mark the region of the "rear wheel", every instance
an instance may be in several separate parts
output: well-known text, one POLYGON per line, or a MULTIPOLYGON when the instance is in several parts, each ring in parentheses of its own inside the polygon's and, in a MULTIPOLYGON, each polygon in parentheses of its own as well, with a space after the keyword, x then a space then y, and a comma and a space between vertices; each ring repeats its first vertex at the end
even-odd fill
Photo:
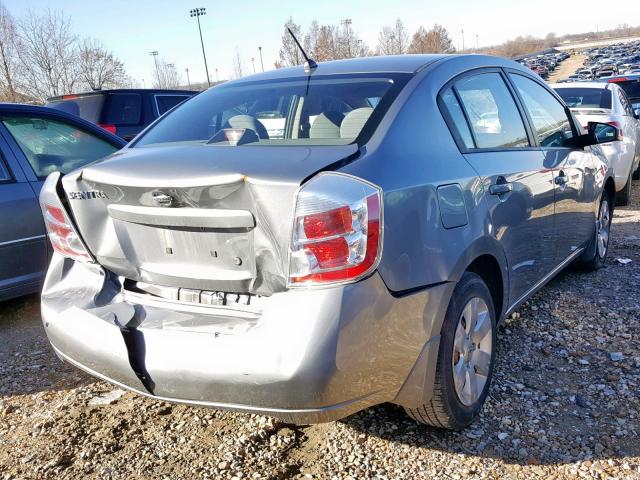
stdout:
POLYGON ((635 180, 640 180, 640 164, 637 169, 633 172, 632 179, 635 180))
POLYGON ((626 206, 629 204, 631 195, 632 179, 633 174, 630 172, 628 179, 625 185, 622 190, 616 193, 616 206, 626 206))
POLYGON ((584 253, 578 261, 578 265, 587 270, 596 270, 600 268, 604 265, 608 251, 610 236, 610 229, 612 217, 612 213, 611 199, 607 193, 603 192, 599 207, 598 216, 596 221, 595 232, 593 237, 584 253))
POLYGON ((429 402, 414 409, 405 407, 406 413, 416 421, 440 428, 461 429, 469 425, 480 411, 488 394, 494 364, 496 337, 496 323, 494 306, 488 287, 477 274, 466 272, 456 287, 446 313, 441 333, 441 337, 432 396, 429 402))

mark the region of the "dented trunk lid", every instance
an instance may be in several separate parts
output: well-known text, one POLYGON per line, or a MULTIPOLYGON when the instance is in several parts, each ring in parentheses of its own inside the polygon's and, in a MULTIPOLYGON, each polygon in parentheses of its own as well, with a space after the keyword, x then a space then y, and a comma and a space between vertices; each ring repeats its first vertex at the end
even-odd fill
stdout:
POLYGON ((296 191, 303 180, 331 164, 356 153, 357 145, 309 147, 229 146, 183 144, 168 146, 124 149, 105 160, 66 175, 61 182, 83 239, 98 263, 118 275, 134 281, 157 285, 202 290, 268 295, 286 289, 288 251, 296 191))

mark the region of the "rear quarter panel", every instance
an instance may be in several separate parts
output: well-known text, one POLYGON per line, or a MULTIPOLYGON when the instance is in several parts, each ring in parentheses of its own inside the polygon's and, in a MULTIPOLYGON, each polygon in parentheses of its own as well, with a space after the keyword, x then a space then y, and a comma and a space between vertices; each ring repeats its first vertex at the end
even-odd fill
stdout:
POLYGON ((406 86, 366 147, 365 157, 344 167, 343 171, 365 178, 381 186, 384 191, 384 231, 383 252, 379 270, 389 290, 400 292, 438 283, 458 280, 472 261, 482 254, 490 254, 498 260, 506 281, 507 272, 503 253, 498 244, 488 233, 487 217, 482 185, 478 176, 459 151, 437 105, 437 95, 441 87, 451 78, 468 67, 449 60, 441 66, 437 64, 420 73, 406 86), (438 187, 451 184, 461 186, 468 223, 454 228, 444 228, 438 197, 438 187))

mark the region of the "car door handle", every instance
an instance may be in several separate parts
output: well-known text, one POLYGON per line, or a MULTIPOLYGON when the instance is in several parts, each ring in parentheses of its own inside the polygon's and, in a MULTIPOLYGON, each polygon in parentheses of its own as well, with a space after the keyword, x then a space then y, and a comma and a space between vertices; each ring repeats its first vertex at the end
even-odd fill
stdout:
POLYGON ((511 183, 505 182, 502 182, 491 185, 489 188, 489 193, 492 195, 500 195, 508 193, 512 191, 513 187, 511 183))

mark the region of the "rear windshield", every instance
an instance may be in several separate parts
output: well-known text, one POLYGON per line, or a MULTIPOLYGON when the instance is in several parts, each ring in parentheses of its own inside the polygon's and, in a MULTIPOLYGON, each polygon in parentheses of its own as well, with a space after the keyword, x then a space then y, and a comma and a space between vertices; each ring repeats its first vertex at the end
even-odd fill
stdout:
POLYGON ((570 108, 588 108, 611 109, 612 105, 611 93, 609 89, 591 88, 577 88, 558 88, 556 91, 570 108))
POLYGON ((312 76, 287 79, 224 84, 208 90, 170 112, 136 142, 136 146, 186 142, 233 144, 239 138, 238 145, 336 145, 352 143, 358 138, 362 138, 373 131, 398 93, 412 75, 408 74, 363 75, 312 76))
POLYGON ((93 123, 99 123, 103 104, 105 100, 104 95, 100 94, 75 97, 71 96, 57 100, 53 100, 45 105, 80 117, 93 123))
POLYGON ((631 103, 640 103, 640 79, 635 79, 637 80, 619 81, 614 82, 622 88, 625 92, 631 103))

